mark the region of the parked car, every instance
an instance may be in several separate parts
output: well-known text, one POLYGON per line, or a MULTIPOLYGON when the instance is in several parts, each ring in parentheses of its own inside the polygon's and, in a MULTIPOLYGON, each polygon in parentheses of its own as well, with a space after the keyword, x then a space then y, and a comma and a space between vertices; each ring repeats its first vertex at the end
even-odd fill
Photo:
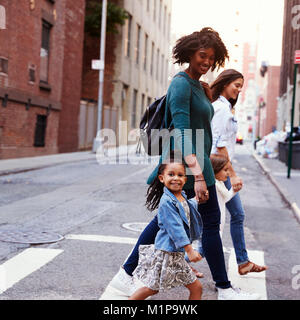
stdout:
POLYGON ((236 143, 243 145, 243 136, 239 134, 238 134, 236 138, 236 143))

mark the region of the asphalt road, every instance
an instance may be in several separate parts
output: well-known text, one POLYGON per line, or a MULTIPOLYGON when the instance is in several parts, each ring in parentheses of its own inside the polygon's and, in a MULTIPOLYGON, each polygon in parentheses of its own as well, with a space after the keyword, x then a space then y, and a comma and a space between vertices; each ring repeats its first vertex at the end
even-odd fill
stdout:
MULTIPOLYGON (((153 213, 149 213, 144 206, 145 196, 147 189, 146 180, 154 165, 145 164, 99 165, 96 160, 64 164, 33 171, 0 177, 0 230, 15 229, 24 229, 38 231, 51 231, 62 235, 66 238, 53 244, 36 245, 14 244, 0 241, 0 267, 21 263, 28 264, 27 272, 19 275, 17 269, 10 268, 9 281, 10 285, 3 285, 0 300, 13 299, 60 299, 64 300, 77 299, 99 299, 106 290, 109 283, 132 249, 134 239, 138 237, 139 232, 126 229, 123 225, 127 223, 148 223, 153 217, 153 213), (83 239, 88 235, 95 235, 90 240, 74 239, 69 235, 82 235, 83 239)), ((244 189, 240 192, 246 213, 245 229, 247 248, 251 254, 259 253, 269 268, 263 276, 250 279, 236 279, 251 290, 265 286, 266 298, 271 300, 300 299, 300 226, 274 187, 264 175, 259 166, 244 146, 237 146, 237 156, 234 164, 237 172, 244 179, 244 189)), ((216 299, 213 282, 205 259, 194 266, 206 275, 201 281, 203 286, 203 299, 216 299)), ((234 281, 238 269, 234 263, 230 264, 232 243, 230 237, 228 223, 225 228, 223 241, 226 262, 234 281)), ((182 300, 188 298, 188 292, 184 287, 157 295, 154 299, 175 299, 182 300)))

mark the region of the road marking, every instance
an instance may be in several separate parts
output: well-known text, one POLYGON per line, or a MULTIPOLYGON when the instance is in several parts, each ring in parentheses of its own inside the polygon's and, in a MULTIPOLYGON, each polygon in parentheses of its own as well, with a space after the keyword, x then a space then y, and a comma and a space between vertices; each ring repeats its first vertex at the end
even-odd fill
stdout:
POLYGON ((0 294, 1 294, 10 288, 30 274, 36 271, 46 264, 52 260, 58 255, 64 251, 57 249, 33 248, 28 248, 19 254, 0 265, 0 294))
MULTIPOLYGON (((233 285, 240 288, 246 292, 252 293, 256 293, 260 294, 263 300, 267 300, 266 279, 266 272, 256 273, 250 273, 241 277, 238 273, 238 267, 236 262, 236 258, 234 249, 232 247, 230 254, 229 260, 228 277, 233 285)), ((264 258, 264 252, 261 251, 247 250, 249 257, 250 261, 254 261, 259 265, 265 265, 264 258)))
POLYGON ((75 240, 93 241, 100 242, 118 243, 121 244, 136 244, 136 243, 138 239, 137 238, 119 237, 112 236, 94 235, 86 235, 74 234, 70 234, 64 237, 66 238, 64 239, 75 240))
MULTIPOLYGON (((251 273, 244 276, 240 276, 237 271, 237 265, 235 256, 235 252, 233 248, 227 248, 223 247, 224 252, 230 252, 229 261, 228 277, 233 284, 238 287, 247 292, 252 293, 258 293, 262 296, 262 300, 267 300, 266 282, 265 277, 265 272, 259 273, 251 273)), ((99 242, 104 242, 124 244, 136 244, 138 238, 117 237, 113 236, 93 235, 82 235, 70 234, 65 236, 65 239, 76 240, 94 241, 99 242)), ((105 289, 101 296, 99 300, 127 300, 128 296, 111 286, 111 281, 105 289)), ((248 250, 249 258, 257 263, 257 264, 264 265, 264 253, 261 251, 248 250)))

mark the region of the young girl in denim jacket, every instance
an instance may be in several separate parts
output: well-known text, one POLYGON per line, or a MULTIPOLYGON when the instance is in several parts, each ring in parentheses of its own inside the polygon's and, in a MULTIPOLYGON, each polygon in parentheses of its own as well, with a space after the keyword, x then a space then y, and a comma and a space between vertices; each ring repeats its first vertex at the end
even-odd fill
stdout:
POLYGON ((202 259, 201 255, 192 248, 192 241, 201 239, 202 229, 202 221, 200 215, 197 210, 197 205, 194 201, 188 200, 183 188, 187 180, 184 163, 183 165, 180 154, 176 159, 176 154, 172 153, 170 158, 170 162, 160 165, 157 176, 148 189, 146 205, 151 212, 158 207, 158 220, 160 229, 156 236, 154 245, 140 245, 139 250, 139 264, 133 274, 146 286, 137 290, 128 300, 143 300, 157 293, 162 290, 167 290, 177 286, 184 285, 190 292, 189 300, 200 300, 202 293, 202 286, 189 265, 185 260, 185 251, 191 262, 196 262, 202 259))

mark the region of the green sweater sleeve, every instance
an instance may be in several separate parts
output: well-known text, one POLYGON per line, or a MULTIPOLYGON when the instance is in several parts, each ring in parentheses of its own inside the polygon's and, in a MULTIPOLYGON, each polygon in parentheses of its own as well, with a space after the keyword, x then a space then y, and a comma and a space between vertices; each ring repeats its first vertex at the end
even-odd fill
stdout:
POLYGON ((190 109, 191 103, 191 86, 185 78, 181 77, 176 77, 172 82, 169 88, 167 100, 168 106, 172 117, 174 128, 173 132, 174 136, 175 148, 181 151, 184 156, 195 154, 195 149, 192 142, 192 133, 190 117, 191 117, 190 109))

